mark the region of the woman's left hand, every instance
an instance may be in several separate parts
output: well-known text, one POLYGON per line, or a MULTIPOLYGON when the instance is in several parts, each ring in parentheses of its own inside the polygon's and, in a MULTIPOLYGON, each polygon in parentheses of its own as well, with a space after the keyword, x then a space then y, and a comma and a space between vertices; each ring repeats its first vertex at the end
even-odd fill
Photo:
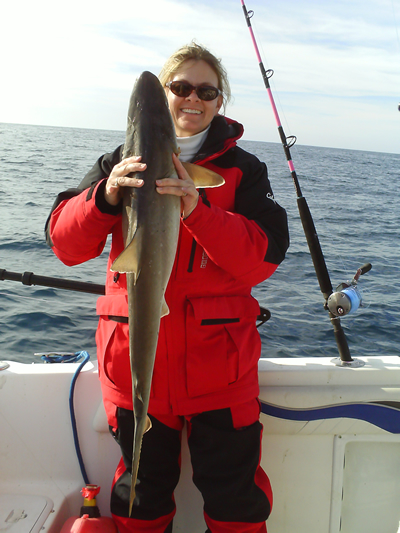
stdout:
POLYGON ((193 211, 197 205, 199 196, 198 192, 193 181, 190 177, 177 156, 173 153, 172 158, 179 178, 166 178, 156 181, 157 187, 157 191, 161 194, 172 194, 181 197, 182 203, 182 217, 187 218, 193 211))

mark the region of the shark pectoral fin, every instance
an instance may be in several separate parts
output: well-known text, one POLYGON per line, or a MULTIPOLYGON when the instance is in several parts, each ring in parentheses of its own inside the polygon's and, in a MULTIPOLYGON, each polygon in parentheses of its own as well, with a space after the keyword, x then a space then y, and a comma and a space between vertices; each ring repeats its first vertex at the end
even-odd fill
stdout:
POLYGON ((145 433, 151 429, 152 428, 152 424, 151 420, 148 415, 146 421, 146 426, 144 430, 144 434, 145 433))
POLYGON ((222 186, 225 182, 224 178, 218 174, 212 171, 201 166, 189 163, 183 162, 182 164, 195 184, 196 188, 210 188, 222 186))
POLYGON ((134 278, 134 283, 135 285, 140 272, 139 262, 137 255, 137 246, 134 238, 129 244, 117 258, 116 258, 111 267, 111 271, 122 273, 132 273, 134 278))
POLYGON ((165 300, 165 298, 163 298, 163 300, 161 310, 161 319, 164 316, 168 315, 170 311, 169 310, 168 306, 165 300))

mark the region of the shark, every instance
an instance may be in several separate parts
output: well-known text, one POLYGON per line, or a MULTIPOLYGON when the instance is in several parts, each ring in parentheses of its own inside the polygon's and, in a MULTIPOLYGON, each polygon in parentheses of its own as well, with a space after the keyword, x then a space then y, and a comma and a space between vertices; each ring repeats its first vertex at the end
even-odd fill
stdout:
MULTIPOLYGON (((134 421, 132 464, 132 476, 129 511, 131 516, 135 498, 142 441, 144 433, 151 430, 151 423, 148 413, 151 385, 161 318, 169 313, 165 293, 175 259, 180 227, 181 197, 173 195, 161 195, 156 190, 156 180, 178 176, 172 158, 172 153, 179 154, 174 124, 169 110, 165 90, 155 75, 145 70, 137 79, 130 98, 125 142, 122 157, 141 156, 148 167, 137 175, 145 182, 141 188, 123 187, 122 227, 125 248, 111 266, 111 271, 126 273, 127 281, 129 338, 129 351, 132 380, 132 393, 134 421)), ((224 179, 216 173, 197 165, 183 163, 197 187, 217 187, 224 184, 224 179)))

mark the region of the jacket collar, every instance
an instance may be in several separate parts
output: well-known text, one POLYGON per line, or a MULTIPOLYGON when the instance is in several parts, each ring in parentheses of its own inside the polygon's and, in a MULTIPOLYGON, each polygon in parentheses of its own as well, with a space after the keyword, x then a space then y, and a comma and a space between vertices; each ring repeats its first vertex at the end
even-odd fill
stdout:
POLYGON ((203 144, 194 158, 194 162, 203 162, 218 157, 236 145, 237 140, 242 137, 244 129, 240 123, 218 114, 211 123, 210 130, 203 144))

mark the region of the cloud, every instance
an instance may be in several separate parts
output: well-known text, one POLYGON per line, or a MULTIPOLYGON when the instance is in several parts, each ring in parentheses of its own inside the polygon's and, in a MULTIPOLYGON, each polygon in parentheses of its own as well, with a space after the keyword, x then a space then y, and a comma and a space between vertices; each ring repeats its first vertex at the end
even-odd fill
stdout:
MULTIPOLYGON (((279 141, 278 137, 265 139, 265 124, 270 122, 271 111, 239 0, 204 1, 201 5, 190 0, 116 0, 111 4, 104 0, 70 0, 66 5, 45 0, 23 1, 7 4, 2 9, 2 28, 0 46, 8 52, 2 54, 2 98, 0 102, 0 121, 111 129, 124 129, 127 104, 135 77, 144 69, 158 73, 169 54, 194 38, 222 58, 230 76, 234 101, 227 114, 243 121, 248 139, 279 141)), ((279 110, 304 144, 311 144, 398 152, 400 114, 397 110, 400 82, 400 45, 397 22, 400 18, 399 0, 340 0, 333 2, 287 0, 286 4, 249 0, 246 7, 255 11, 252 23, 265 66, 275 70, 271 85, 279 110)))

